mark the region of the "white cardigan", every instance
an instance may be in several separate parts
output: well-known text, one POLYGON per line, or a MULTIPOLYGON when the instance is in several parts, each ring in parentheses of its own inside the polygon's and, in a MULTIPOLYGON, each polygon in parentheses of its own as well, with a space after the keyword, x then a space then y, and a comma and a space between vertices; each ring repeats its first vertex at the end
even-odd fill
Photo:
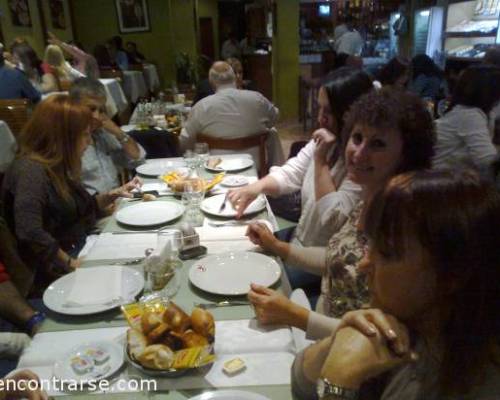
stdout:
POLYGON ((278 182, 280 195, 292 193, 300 189, 302 205, 301 216, 295 231, 291 243, 303 246, 326 246, 330 238, 346 221, 348 216, 359 200, 360 190, 359 186, 345 177, 345 170, 342 162, 337 162, 331 170, 332 177, 338 189, 322 197, 318 202, 315 197, 314 176, 314 159, 315 143, 312 139, 299 153, 296 157, 289 159, 283 166, 271 168, 270 175, 278 182))

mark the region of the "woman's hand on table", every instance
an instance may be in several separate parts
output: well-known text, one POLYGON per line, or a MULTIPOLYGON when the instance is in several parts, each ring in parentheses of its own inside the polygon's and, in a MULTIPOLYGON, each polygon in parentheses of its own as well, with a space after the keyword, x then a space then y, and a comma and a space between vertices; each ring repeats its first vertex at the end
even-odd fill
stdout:
POLYGON ((248 298, 254 307, 257 320, 262 324, 267 325, 271 324, 274 325, 284 324, 298 327, 306 331, 309 311, 291 301, 285 296, 272 289, 256 284, 251 284, 251 289, 248 294, 248 298))
POLYGON ((246 235, 252 243, 257 245, 267 252, 281 257, 286 259, 286 254, 284 254, 286 251, 285 247, 283 242, 276 238, 267 225, 259 222, 255 222, 248 225, 246 235))
POLYGON ((367 310, 360 310, 350 314, 336 332, 333 342, 321 371, 321 376, 328 379, 332 383, 347 388, 358 389, 362 383, 396 367, 416 360, 416 354, 409 349, 409 338, 407 328, 401 323, 389 315, 381 313, 377 317, 377 321, 370 326, 371 320, 374 313, 366 313, 367 310), (388 340, 387 336, 398 337, 403 346, 397 354, 388 340), (366 334, 356 328, 347 325, 361 326, 364 331, 368 327, 373 328, 377 326, 375 333, 366 334), (388 334, 392 330, 395 334, 388 334))
POLYGON ((38 376, 30 370, 22 370, 12 374, 9 376, 2 379, 4 389, 1 394, 0 398, 17 399, 42 400, 48 400, 48 395, 41 388, 41 384, 38 376), (30 382, 36 382, 38 388, 34 390, 28 388, 36 385, 30 382), (8 386, 7 384, 7 379, 11 382, 8 386))
POLYGON ((328 154, 332 147, 336 142, 336 137, 330 132, 326 129, 322 128, 317 130, 313 134, 313 139, 316 144, 315 148, 314 155, 315 162, 322 164, 328 164, 328 154))
POLYGON ((236 219, 240 218, 243 214, 245 210, 252 201, 256 199, 261 192, 259 188, 255 184, 251 184, 242 188, 234 190, 230 190, 228 193, 228 198, 231 203, 233 207, 237 212, 236 219))

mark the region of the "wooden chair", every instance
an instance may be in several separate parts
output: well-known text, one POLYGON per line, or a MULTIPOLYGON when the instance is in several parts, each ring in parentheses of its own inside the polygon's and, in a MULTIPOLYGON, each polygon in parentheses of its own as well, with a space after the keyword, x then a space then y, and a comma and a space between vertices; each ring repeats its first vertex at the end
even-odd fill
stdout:
POLYGON ((73 83, 72 81, 68 80, 61 80, 60 83, 60 87, 61 91, 69 92, 70 89, 73 83))
POLYGON ((129 68, 127 69, 134 71, 138 71, 142 72, 144 71, 144 67, 143 64, 129 64, 129 68))
POLYGON ((268 132, 264 132, 259 134, 246 137, 236 138, 232 139, 218 138, 199 133, 196 138, 197 142, 207 143, 210 149, 235 150, 246 150, 253 147, 259 147, 259 164, 258 168, 259 176, 265 176, 268 171, 268 166, 267 145, 266 141, 268 136, 268 132))
POLYGON ((25 99, 0 99, 0 119, 6 122, 15 137, 19 136, 19 135, 30 116, 31 108, 31 104, 29 100, 25 99))
POLYGON ((100 78, 107 79, 113 78, 118 80, 123 83, 123 73, 121 70, 117 69, 100 69, 100 78))

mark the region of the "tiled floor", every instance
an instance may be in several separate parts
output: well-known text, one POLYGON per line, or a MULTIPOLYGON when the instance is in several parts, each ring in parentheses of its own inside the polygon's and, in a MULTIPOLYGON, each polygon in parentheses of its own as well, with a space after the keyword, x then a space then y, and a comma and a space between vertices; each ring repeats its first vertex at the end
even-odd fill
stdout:
POLYGON ((278 131, 282 144, 285 156, 287 159, 292 143, 296 141, 309 141, 312 131, 310 127, 307 132, 303 132, 303 125, 297 120, 287 120, 279 123, 276 127, 278 131))

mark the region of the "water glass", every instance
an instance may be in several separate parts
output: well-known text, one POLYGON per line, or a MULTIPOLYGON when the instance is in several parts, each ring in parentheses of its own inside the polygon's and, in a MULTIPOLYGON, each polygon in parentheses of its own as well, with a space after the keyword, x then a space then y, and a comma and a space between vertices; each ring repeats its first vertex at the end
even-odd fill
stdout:
POLYGON ((173 297, 178 291, 180 287, 180 275, 182 263, 178 256, 182 245, 182 236, 180 230, 165 230, 158 232, 157 239, 157 245, 153 254, 147 259, 145 264, 146 280, 146 286, 149 291, 161 293, 162 297, 169 298, 173 297))
POLYGON ((203 167, 208 161, 209 157, 209 147, 207 143, 196 143, 194 147, 194 154, 195 152, 197 159, 198 157, 198 163, 199 167, 203 167))
POLYGON ((182 195, 182 201, 186 208, 186 221, 196 226, 200 226, 203 222, 203 215, 200 210, 200 207, 205 195, 204 181, 200 178, 196 179, 192 179, 184 184, 184 191, 182 195))
POLYGON ((186 165, 189 169, 193 169, 197 168, 197 165, 198 161, 194 152, 190 150, 188 150, 183 154, 184 161, 186 165))

